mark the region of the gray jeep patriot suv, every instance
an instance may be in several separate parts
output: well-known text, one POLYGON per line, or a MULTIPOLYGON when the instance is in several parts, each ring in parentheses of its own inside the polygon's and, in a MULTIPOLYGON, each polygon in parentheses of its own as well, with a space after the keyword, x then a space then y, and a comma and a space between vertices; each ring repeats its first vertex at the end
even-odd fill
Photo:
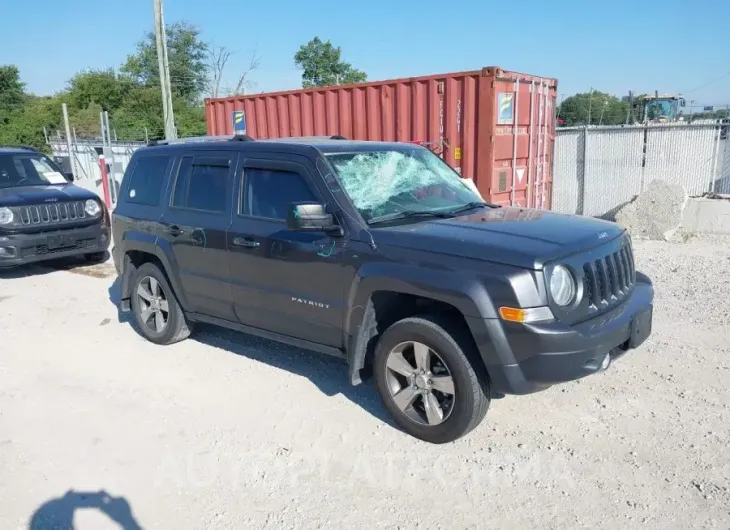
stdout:
POLYGON ((358 384, 366 368, 371 371, 383 403, 400 427, 413 436, 434 443, 452 442, 481 423, 493 395, 529 393, 606 370, 611 362, 642 343, 651 332, 653 293, 651 279, 636 271, 630 236, 616 224, 588 218, 492 205, 481 200, 448 165, 427 149, 409 144, 350 141, 338 136, 255 141, 246 135, 159 142, 136 151, 125 174, 113 218, 114 260, 121 279, 121 310, 132 311, 138 331, 151 342, 169 344, 188 337, 194 323, 210 323, 341 357, 348 362, 351 383, 358 384))

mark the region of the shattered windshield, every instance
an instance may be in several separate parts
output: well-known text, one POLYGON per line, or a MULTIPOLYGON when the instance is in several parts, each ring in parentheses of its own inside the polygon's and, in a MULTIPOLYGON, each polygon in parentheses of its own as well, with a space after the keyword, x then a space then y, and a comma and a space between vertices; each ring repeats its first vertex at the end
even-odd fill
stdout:
POLYGON ((471 203, 483 202, 462 180, 459 175, 431 151, 409 149, 327 154, 327 158, 334 168, 342 187, 366 221, 408 212, 446 212, 460 209, 471 203))

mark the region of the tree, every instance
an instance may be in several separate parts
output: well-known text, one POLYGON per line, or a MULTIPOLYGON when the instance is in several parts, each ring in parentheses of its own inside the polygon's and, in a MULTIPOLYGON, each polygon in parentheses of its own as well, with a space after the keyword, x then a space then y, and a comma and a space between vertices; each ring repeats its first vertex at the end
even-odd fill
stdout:
POLYGON ((0 65, 0 111, 6 111, 16 110, 22 107, 25 101, 25 84, 21 81, 18 68, 13 65, 0 65))
POLYGON ((88 70, 77 73, 68 83, 68 90, 71 106, 84 110, 93 104, 99 105, 103 110, 112 110, 120 107, 133 84, 130 78, 118 76, 112 68, 104 70, 88 70))
MULTIPOLYGON (((208 67, 207 62, 209 45, 200 39, 200 29, 186 22, 177 22, 166 27, 166 35, 172 94, 183 99, 190 104, 198 102, 208 86, 208 67)), ((120 70, 136 82, 148 87, 160 86, 159 71, 154 32, 149 32, 143 40, 138 43, 136 52, 128 56, 125 63, 120 70)))
POLYGON ((558 111, 558 116, 565 120, 565 126, 589 125, 589 115, 591 125, 616 125, 625 123, 628 115, 629 103, 606 93, 594 91, 589 93, 579 93, 565 99, 560 105, 558 111))
POLYGON ((0 129, 0 143, 30 145, 44 151, 48 150, 43 131, 44 127, 51 129, 58 127, 62 120, 61 101, 56 97, 38 97, 30 95, 24 95, 25 102, 22 108, 14 110, 8 114, 8 121, 0 129))
POLYGON ((349 63, 343 61, 341 57, 341 49, 335 46, 329 41, 322 41, 319 37, 315 37, 306 44, 302 45, 294 57, 295 66, 303 70, 302 77, 302 87, 307 88, 366 82, 367 78, 365 73, 355 68, 349 63))
POLYGON ((712 119, 716 120, 730 118, 730 107, 723 109, 717 109, 713 111, 704 111, 694 112, 690 115, 688 111, 686 110, 680 114, 688 121, 692 121, 712 119))
POLYGON ((209 60, 208 65, 210 81, 210 85, 209 92, 212 98, 244 94, 246 89, 254 85, 250 78, 250 74, 259 67, 260 63, 256 50, 253 50, 249 66, 238 75, 236 84, 233 89, 224 89, 222 83, 227 64, 230 57, 238 52, 229 50, 224 46, 214 46, 209 49, 209 60))

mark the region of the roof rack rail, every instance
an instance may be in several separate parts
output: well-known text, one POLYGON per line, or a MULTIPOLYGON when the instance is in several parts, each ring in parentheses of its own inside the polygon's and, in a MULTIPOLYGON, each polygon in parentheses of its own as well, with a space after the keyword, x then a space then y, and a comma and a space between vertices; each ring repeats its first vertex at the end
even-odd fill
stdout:
POLYGON ((330 139, 335 140, 346 140, 348 139, 344 136, 340 135, 332 135, 330 138, 330 139))
POLYGON ((163 145, 172 145, 183 144, 198 143, 222 141, 255 141, 251 136, 245 135, 229 135, 207 136, 200 136, 172 139, 153 140, 147 143, 147 147, 163 145))
POLYGON ((39 152, 39 150, 33 146, 25 145, 2 144, 1 145, 0 143, 0 148, 19 149, 27 150, 35 152, 39 152))

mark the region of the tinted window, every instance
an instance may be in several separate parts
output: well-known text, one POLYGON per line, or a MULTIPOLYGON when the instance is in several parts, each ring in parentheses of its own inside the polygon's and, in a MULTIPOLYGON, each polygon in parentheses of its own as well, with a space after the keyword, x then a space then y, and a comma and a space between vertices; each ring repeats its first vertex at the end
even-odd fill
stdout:
POLYGON ((317 200, 304 179, 299 173, 284 171, 247 168, 244 173, 246 185, 245 203, 243 210, 244 214, 261 217, 285 220, 291 203, 310 201, 316 202, 317 200))
POLYGON ((132 171, 129 184, 127 188, 127 202, 152 206, 158 206, 167 169, 171 156, 148 156, 137 159, 136 163, 132 171))
POLYGON ((221 157, 184 157, 181 161, 173 197, 173 206, 214 212, 225 212, 230 159, 221 157))

